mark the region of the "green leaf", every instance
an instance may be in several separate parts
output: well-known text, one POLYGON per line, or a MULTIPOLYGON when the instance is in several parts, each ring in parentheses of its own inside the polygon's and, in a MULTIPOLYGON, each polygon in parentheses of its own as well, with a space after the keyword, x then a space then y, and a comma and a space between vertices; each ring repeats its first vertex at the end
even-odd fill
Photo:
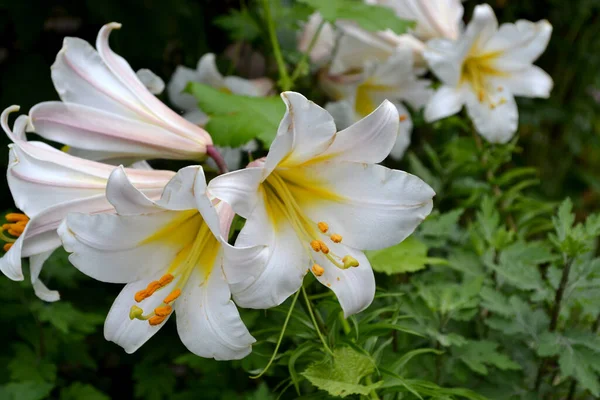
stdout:
POLYGON ((342 347, 334 350, 334 358, 327 357, 322 361, 311 364, 302 374, 306 378, 315 386, 320 389, 327 391, 331 395, 343 397, 353 394, 359 394, 366 395, 380 386, 383 382, 378 382, 370 385, 366 385, 359 383, 363 378, 371 374, 375 371, 375 365, 371 358, 363 354, 356 351, 350 347, 342 347))
POLYGON ((456 209, 443 214, 437 213, 433 213, 426 218, 421 224, 419 228, 419 232, 422 236, 447 239, 455 238, 457 236, 459 219, 464 212, 464 209, 456 209))
POLYGON ((260 35, 261 31, 260 25, 247 9, 238 10, 236 9, 231 9, 229 14, 216 17, 214 23, 228 32, 230 39, 234 41, 252 41, 260 35))
POLYGON ((254 97, 230 94, 200 83, 191 82, 185 90, 193 95, 198 101, 200 109, 209 115, 210 119, 206 126, 206 130, 211 134, 214 144, 219 146, 238 147, 257 137, 269 147, 276 135, 279 124, 285 113, 286 108, 282 100, 278 96, 266 97, 254 97))
POLYGON ((498 343, 486 340, 479 341, 470 341, 464 345, 454 350, 453 353, 472 370, 477 373, 484 375, 488 375, 488 370, 487 365, 494 366, 502 370, 521 370, 520 365, 511 360, 508 356, 497 351, 498 343))
POLYGON ((571 200, 567 197, 561 204, 555 217, 552 217, 553 224, 559 241, 564 242, 567 238, 572 228, 575 221, 575 216, 572 212, 573 205, 571 200))
POLYGON ((397 34, 404 34, 409 29, 415 27, 415 22, 401 19, 397 17, 392 9, 386 7, 366 4, 361 1, 353 0, 329 0, 325 1, 319 0, 298 0, 301 2, 309 5, 321 14, 324 19, 332 23, 339 19, 350 20, 355 22, 361 27, 366 30, 373 31, 381 31, 390 29, 397 34))
POLYGON ((172 370, 166 364, 159 364, 157 365, 150 361, 146 361, 136 365, 134 369, 133 376, 135 383, 134 390, 136 398, 143 398, 149 400, 161 400, 165 398, 169 398, 173 393, 175 388, 176 380, 172 370))
POLYGON ((0 386, 0 399, 7 400, 40 400, 47 399, 54 386, 53 384, 49 383, 33 381, 28 381, 24 382, 17 382, 19 383, 12 382, 2 386, 0 386))
POLYGON ((513 307, 508 303, 508 299, 500 292, 493 289, 489 287, 483 287, 479 294, 482 300, 481 306, 496 314, 499 314, 506 317, 510 317, 513 312, 513 307))
POLYGON ((34 352, 33 350, 26 345, 21 343, 18 343, 13 346, 15 350, 15 355, 8 365, 8 369, 10 372, 10 380, 15 381, 55 382, 57 366, 44 359, 40 359, 34 352))
POLYGON ((426 245, 418 240, 414 236, 410 236, 402 242, 394 246, 385 249, 365 252, 373 269, 378 272, 382 272, 390 275, 409 272, 414 272, 425 268, 427 264, 447 264, 446 260, 426 257, 428 249, 426 245))
POLYGON ((104 322, 105 317, 99 314, 89 313, 85 313, 75 309, 71 303, 64 301, 53 303, 36 303, 32 308, 38 312, 38 317, 41 321, 48 322, 61 332, 67 334, 73 331, 84 333, 90 333, 94 332, 97 326, 104 322))
POLYGON ((546 332, 550 321, 546 313, 542 309, 533 310, 530 305, 517 296, 513 296, 509 299, 508 306, 512 309, 505 318, 495 314, 485 320, 485 323, 492 328, 503 332, 508 335, 525 335, 532 338, 537 338, 542 332, 546 332))
POLYGON ((76 382, 61 390, 60 400, 79 400, 83 399, 88 400, 110 400, 109 396, 103 393, 94 387, 90 385, 79 382, 76 382))
POLYGON ((595 353, 579 347, 565 347, 561 352, 558 361, 560 369, 562 374, 573 377, 585 388, 589 390, 596 397, 600 395, 600 381, 597 375, 600 371, 600 353, 595 353))

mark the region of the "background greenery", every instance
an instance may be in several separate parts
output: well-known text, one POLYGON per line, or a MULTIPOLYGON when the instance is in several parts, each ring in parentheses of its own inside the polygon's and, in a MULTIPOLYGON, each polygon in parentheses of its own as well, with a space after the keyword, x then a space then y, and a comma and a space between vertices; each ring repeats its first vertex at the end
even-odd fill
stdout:
MULTIPOLYGON (((600 310, 600 263, 596 257, 600 184, 600 64, 600 0, 525 0, 489 0, 501 21, 549 19, 555 29, 549 47, 537 63, 552 75, 556 86, 549 100, 519 99, 520 127, 518 138, 506 146, 489 146, 473 134, 469 120, 458 115, 429 126, 416 114, 411 151, 400 163, 391 165, 419 175, 436 189, 436 212, 425 222, 414 237, 387 251, 369 254, 380 285, 375 303, 367 311, 344 322, 334 298, 308 279, 305 285, 310 302, 298 297, 274 365, 259 379, 248 378, 266 367, 293 300, 270 311, 244 311, 243 317, 258 342, 251 357, 233 363, 205 360, 188 353, 179 340, 172 321, 133 356, 103 339, 102 322, 121 285, 106 285, 87 278, 69 265, 64 252, 56 252, 43 272, 44 282, 61 292, 62 301, 48 305, 35 298, 29 284, 0 279, 0 341, 0 399, 230 399, 327 398, 335 395, 379 398, 462 398, 532 399, 593 398, 600 396, 600 342, 597 335, 600 310), (318 328, 336 357, 327 356, 310 316, 314 310, 318 328)), ((146 66, 167 81, 178 63, 193 67, 202 53, 217 52, 222 70, 246 77, 277 76, 260 1, 119 0, 85 1, 0 0, 0 108, 19 103, 24 113, 37 102, 57 99, 48 72, 64 36, 78 36, 93 43, 100 26, 109 21, 120 21, 125 27, 111 38, 111 46, 137 69, 146 66), (242 46, 234 49, 230 44, 243 40, 242 46)), ((292 68, 301 58, 294 45, 299 23, 312 11, 307 5, 270 0, 285 58, 292 68)), ((305 75, 294 89, 319 102, 324 102, 313 75, 305 75)), ((14 208, 5 181, 2 182, 2 209, 14 208)), ((465 1, 467 20, 477 1, 465 1)))

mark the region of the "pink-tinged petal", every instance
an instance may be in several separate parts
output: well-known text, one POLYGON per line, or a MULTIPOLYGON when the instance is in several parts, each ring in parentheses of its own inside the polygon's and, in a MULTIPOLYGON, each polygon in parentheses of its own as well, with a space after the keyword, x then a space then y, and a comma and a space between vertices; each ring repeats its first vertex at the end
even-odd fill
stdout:
POLYGON ((341 257, 348 255, 353 257, 360 264, 356 267, 352 267, 344 270, 337 267, 332 264, 320 253, 315 254, 315 259, 319 266, 323 267, 323 274, 319 276, 315 276, 319 282, 334 291, 343 310, 345 318, 358 313, 365 309, 372 303, 375 293, 375 278, 369 262, 363 253, 359 251, 340 244, 332 243, 328 245, 331 252, 336 254, 341 257))
POLYGON ((30 112, 31 124, 30 129, 46 139, 60 142, 80 149, 105 153, 104 155, 98 154, 95 159, 108 159, 118 157, 134 157, 145 159, 158 158, 181 159, 198 159, 204 156, 206 149, 205 143, 192 140, 181 136, 158 125, 140 120, 122 116, 100 109, 72 103, 50 102, 43 102, 33 107, 30 112))
POLYGON ((245 169, 231 172, 218 176, 210 181, 208 187, 209 192, 217 198, 229 204, 237 214, 248 219, 252 212, 260 200, 259 186, 263 179, 264 173, 263 168, 257 167, 250 167, 245 169))
POLYGON ((151 111, 152 115, 161 122, 158 123, 163 127, 170 130, 181 136, 206 144, 212 144, 211 139, 207 132, 186 120, 170 109, 148 91, 125 60, 110 49, 108 42, 110 32, 114 29, 118 29, 122 26, 117 23, 110 23, 103 26, 98 35, 96 42, 96 48, 101 59, 122 84, 131 92, 144 107, 151 111))
POLYGON ((221 256, 219 256, 206 281, 198 269, 194 270, 180 296, 176 301, 174 305, 177 316, 177 329, 180 337, 185 346, 193 353, 201 357, 212 358, 219 360, 231 360, 245 358, 251 351, 251 346, 255 341, 248 331, 240 317, 238 310, 232 300, 228 285, 224 278, 221 266, 221 256))
POLYGON ((213 203, 216 202, 215 209, 219 218, 221 236, 226 240, 229 236, 232 222, 236 214, 235 213, 230 205, 224 201, 214 200, 213 203))
MULTIPOLYGON (((283 92, 281 96, 285 103, 287 110, 279 126, 277 136, 292 136, 292 144, 290 153, 285 156, 279 163, 280 165, 291 166, 300 164, 312 158, 326 150, 333 141, 336 130, 335 124, 332 117, 327 111, 306 98, 300 94, 295 92, 283 92)), ((270 163, 269 155, 267 157, 267 169, 270 163)))
POLYGON ((383 161, 389 154, 396 140, 400 123, 397 108, 389 101, 385 100, 377 109, 367 116, 349 127, 335 134, 331 145, 318 157, 337 161, 349 161, 365 163, 377 163, 383 161))
POLYGON ((251 247, 258 246, 255 260, 259 262, 237 265, 231 265, 225 270, 234 299, 239 306, 250 308, 269 308, 280 304, 300 288, 303 278, 309 268, 309 254, 307 249, 302 243, 289 223, 283 221, 275 228, 267 214, 264 202, 261 202, 247 220, 236 241, 236 247, 251 247))
POLYGON ((472 121, 478 133, 492 143, 506 143, 513 137, 517 130, 518 124, 518 109, 514 98, 507 88, 500 93, 490 93, 490 102, 480 102, 476 95, 472 93, 467 97, 466 106, 467 112, 472 121), (494 103, 494 106, 489 105, 494 103))
POLYGON ((154 274, 146 275, 143 279, 127 284, 121 292, 113 304, 106 319, 104 327, 104 335, 107 340, 112 341, 119 345, 128 353, 133 353, 154 335, 169 319, 172 313, 161 323, 157 325, 150 325, 148 321, 144 321, 136 319, 131 320, 129 316, 132 305, 139 306, 144 312, 144 316, 153 312, 155 308, 162 305, 162 301, 176 285, 176 280, 156 292, 151 296, 139 302, 135 302, 134 297, 137 292, 145 289, 150 282, 159 279, 164 271, 161 271, 154 274))
POLYGON ((340 234, 345 245, 361 250, 385 248, 400 242, 412 233, 419 224, 431 211, 433 203, 432 199, 435 194, 431 187, 417 177, 402 171, 389 169, 379 165, 342 162, 323 162, 303 169, 305 176, 319 177, 322 187, 340 197, 339 199, 314 197, 306 207, 306 211, 313 221, 323 221, 327 223, 331 232, 340 234))
POLYGON ((463 87, 454 88, 454 87, 443 85, 436 91, 429 101, 425 109, 424 115, 427 122, 433 122, 438 120, 459 113, 465 102, 465 91, 463 87))

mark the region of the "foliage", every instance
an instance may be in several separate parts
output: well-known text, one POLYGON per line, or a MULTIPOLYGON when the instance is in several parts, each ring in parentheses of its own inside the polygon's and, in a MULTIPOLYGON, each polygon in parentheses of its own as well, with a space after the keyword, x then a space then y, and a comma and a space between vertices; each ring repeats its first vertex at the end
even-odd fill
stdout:
MULTIPOLYGON (((241 310, 243 319, 257 341, 250 356, 240 361, 218 362, 191 355, 179 341, 173 320, 134 355, 103 339, 102 322, 120 288, 89 279, 70 266, 63 251, 57 249, 44 269, 41 280, 62 293, 61 302, 48 304, 37 299, 27 278, 19 283, 0 278, 0 338, 5 344, 0 354, 0 399, 39 400, 48 398, 61 400, 125 398, 138 399, 321 399, 341 397, 383 399, 584 399, 600 397, 600 259, 598 255, 600 180, 600 127, 598 97, 600 57, 599 2, 584 0, 565 8, 560 0, 503 1, 491 1, 501 21, 550 19, 554 27, 552 41, 540 64, 554 77, 556 86, 550 100, 519 100, 520 126, 518 138, 502 146, 481 142, 464 114, 426 125, 418 112, 413 115, 415 128, 409 153, 399 162, 385 160, 387 166, 402 169, 421 177, 437 192, 434 210, 411 237, 396 246, 367 253, 377 276, 378 291, 374 302, 367 310, 346 320, 333 294, 307 277, 304 287, 308 295, 291 308, 291 300, 269 311, 241 310), (263 371, 273 353, 287 315, 291 317, 270 368, 263 371)), ((79 36, 92 41, 99 24, 116 19, 132 28, 115 36, 116 48, 138 67, 149 67, 163 77, 169 77, 177 64, 195 65, 200 55, 210 50, 223 55, 218 60, 224 71, 250 78, 277 75, 262 2, 196 2, 176 0, 161 2, 46 2, 31 0, 23 2, 0 2, 0 29, 8 44, 0 48, 1 106, 18 103, 26 108, 40 101, 56 98, 49 81, 48 69, 64 35, 79 36), (262 61, 259 73, 246 68, 240 54, 246 52, 262 61)), ((371 31, 389 28, 401 34, 413 24, 354 0, 304 1, 266 1, 275 22, 285 65, 292 73, 294 88, 321 105, 324 94, 318 91, 306 59, 296 48, 296 30, 315 8, 329 21, 350 20, 371 31)), ((237 147, 257 138, 261 146, 251 157, 263 157, 275 136, 285 108, 278 96, 254 98, 222 92, 199 83, 187 87, 211 119, 206 128, 219 146, 237 147)), ((3 209, 14 209, 4 186, 3 209)), ((465 2, 468 16, 474 2, 465 2)))

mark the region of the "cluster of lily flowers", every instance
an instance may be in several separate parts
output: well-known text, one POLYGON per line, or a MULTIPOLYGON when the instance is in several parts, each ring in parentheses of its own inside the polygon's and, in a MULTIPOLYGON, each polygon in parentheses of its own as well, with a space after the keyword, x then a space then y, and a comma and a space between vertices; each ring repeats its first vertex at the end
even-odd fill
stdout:
POLYGON ((478 131, 490 141, 506 142, 517 128, 517 111, 513 96, 548 96, 553 81, 541 70, 531 64, 545 48, 552 28, 547 22, 498 25, 490 6, 478 6, 466 30, 461 28, 462 6, 458 0, 379 0, 404 18, 418 21, 413 33, 399 36, 389 32, 367 32, 347 21, 331 26, 313 15, 299 41, 301 49, 314 39, 311 56, 321 67, 319 74, 324 88, 335 100, 324 109, 294 91, 280 94, 287 108, 267 156, 250 163, 246 168, 224 173, 207 183, 202 166, 190 165, 176 172, 153 169, 146 159, 201 160, 212 156, 224 172, 224 162, 203 127, 209 118, 183 90, 190 80, 247 96, 264 96, 274 88, 269 78, 250 80, 220 75, 212 53, 202 57, 196 70, 179 66, 167 88, 171 102, 184 112, 183 116, 167 107, 155 96, 166 88, 162 80, 147 69, 134 72, 125 59, 114 53, 108 44, 111 31, 121 27, 116 22, 105 25, 98 34, 95 48, 81 39, 67 37, 50 72, 61 101, 41 102, 9 126, 9 116, 20 107, 9 106, 1 115, 1 126, 11 140, 7 179, 15 204, 24 213, 9 213, 0 233, 5 243, 0 269, 10 280, 23 280, 22 258, 29 258, 31 282, 37 296, 46 301, 59 301, 59 293, 46 287, 38 277, 45 261, 61 245, 70 253, 70 262, 83 273, 102 282, 126 284, 110 309, 104 328, 105 337, 132 353, 159 330, 174 312, 181 341, 196 355, 218 359, 240 359, 249 354, 254 340, 241 319, 237 307, 264 309, 277 306, 300 289, 307 272, 335 293, 346 317, 368 308, 375 296, 375 276, 363 251, 385 248, 403 241, 432 210, 434 191, 418 177, 377 165, 390 155, 400 157, 409 143, 411 120, 403 100, 414 109, 424 106, 426 118, 432 121, 458 112, 464 103, 478 131), (233 245, 227 241, 235 214, 246 220, 233 245), (27 131, 66 145, 61 151, 43 142, 27 140, 27 131), (430 81, 419 78, 428 67, 443 83, 434 93, 430 81))

